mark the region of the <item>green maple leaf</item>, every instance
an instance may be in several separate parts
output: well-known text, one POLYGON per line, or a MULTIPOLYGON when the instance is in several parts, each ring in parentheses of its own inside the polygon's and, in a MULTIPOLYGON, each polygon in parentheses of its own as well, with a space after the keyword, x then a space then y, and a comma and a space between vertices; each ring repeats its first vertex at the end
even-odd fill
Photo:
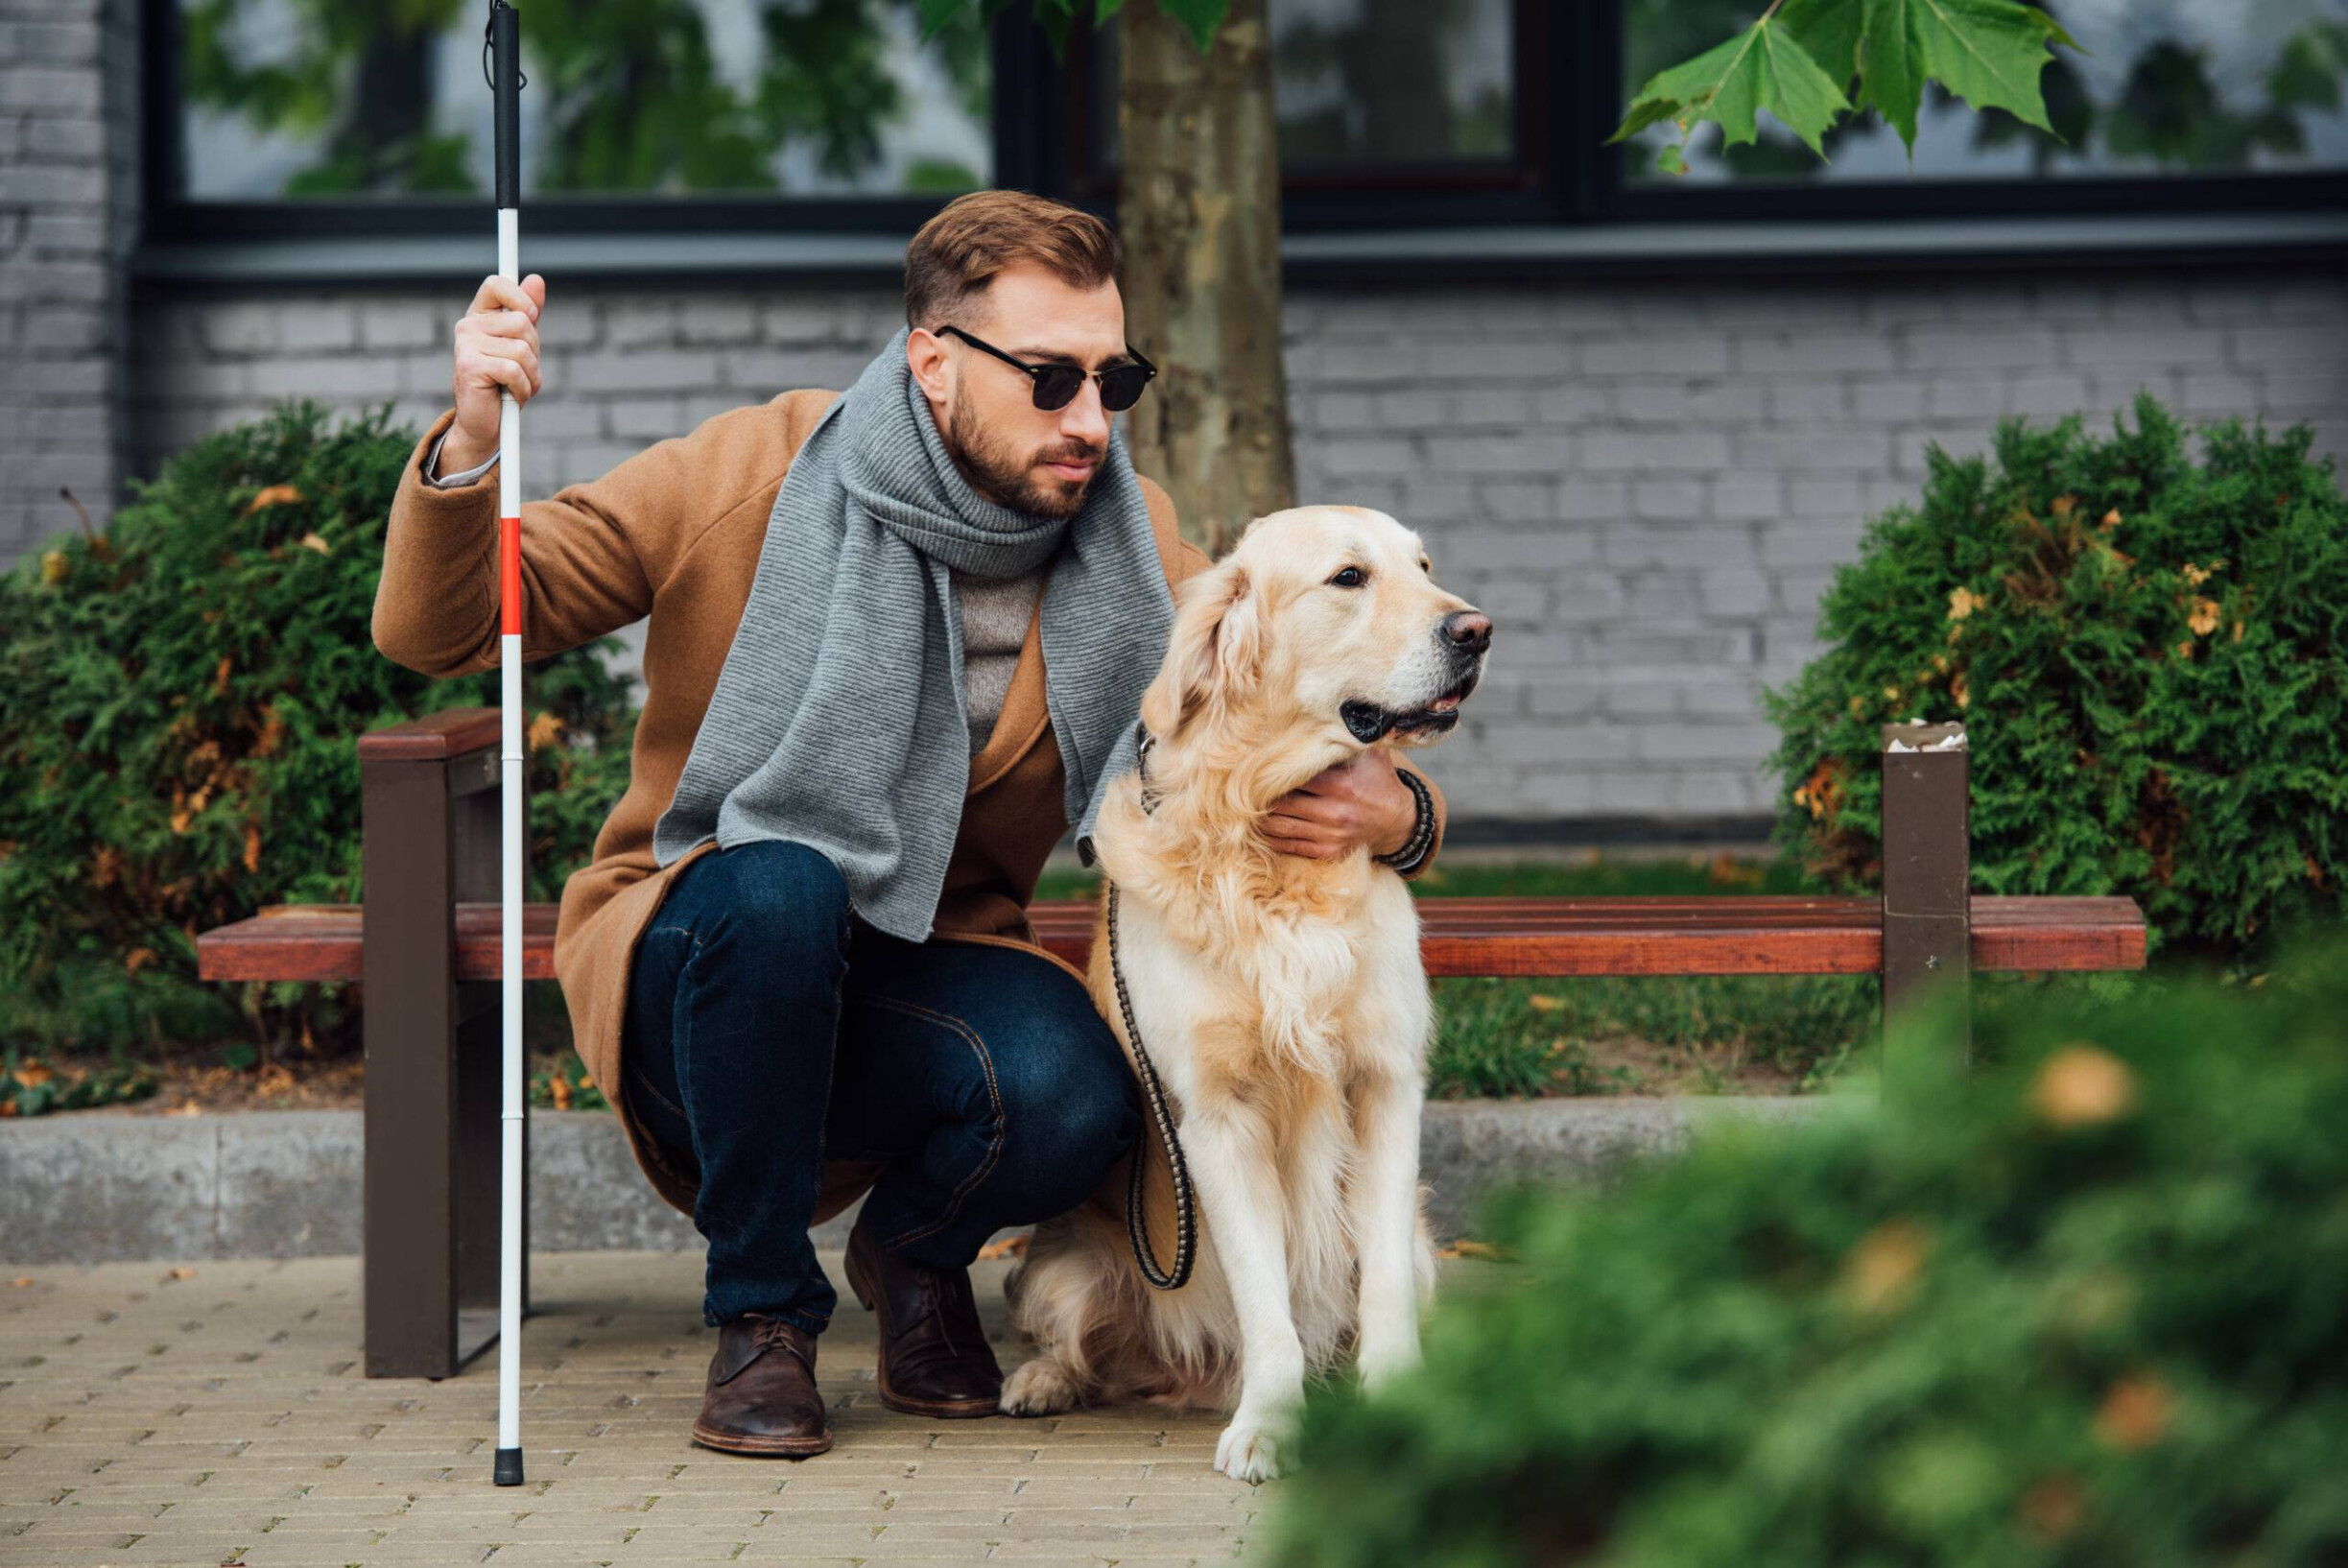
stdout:
MULTIPOLYGON (((1757 141, 1756 111, 1767 108, 1823 158, 1822 134, 1850 105, 1840 87, 1784 25, 1767 13, 1748 29, 1694 59, 1654 75, 1636 94, 1625 122, 1607 141, 1617 142, 1650 125, 1669 118, 1689 132, 1701 121, 1712 120, 1722 126, 1724 147, 1757 141)), ((1661 165, 1672 173, 1685 172, 1681 144, 1665 149, 1661 165)))
MULTIPOLYGON (((1933 79, 1977 109, 1999 108, 2052 135, 2039 83, 2053 42, 2078 48, 2066 31, 2044 12, 2016 0, 1786 0, 1743 33, 1696 59, 1658 74, 1641 88, 1611 142, 1667 118, 1689 130, 1706 118, 1723 125, 1724 146, 1754 140, 1754 110, 1767 109, 1823 156, 1820 135, 1839 114, 1855 107, 1875 107, 1912 154, 1924 83, 1933 79)), ((1669 172, 1684 173, 1684 144, 1665 149, 1661 163, 1669 172)))
POLYGON ((1859 76, 1856 105, 1875 107, 1912 153, 1924 83, 1931 78, 1978 109, 1998 107, 2052 135, 2039 84, 2043 67, 2051 60, 2050 42, 2078 47, 2062 27, 2043 12, 2017 0, 1788 0, 1780 23, 1804 44, 1842 84, 1859 76))

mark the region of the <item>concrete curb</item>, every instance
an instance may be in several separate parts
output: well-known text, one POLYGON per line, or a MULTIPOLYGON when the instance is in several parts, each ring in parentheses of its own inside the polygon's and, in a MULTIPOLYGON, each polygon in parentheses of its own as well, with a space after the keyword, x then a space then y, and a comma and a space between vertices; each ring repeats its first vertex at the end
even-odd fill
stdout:
MULTIPOLYGON (((10 1123, 0 1136, 0 1261, 21 1264, 345 1255, 361 1251, 362 1119, 354 1111, 257 1111, 190 1118, 111 1113, 64 1114, 10 1123)), ((1602 1182, 1629 1160, 1678 1151, 1696 1128, 1713 1121, 1810 1122, 1836 1100, 1787 1097, 1432 1102, 1422 1131, 1422 1179, 1433 1187, 1429 1217, 1443 1237, 1472 1228, 1481 1193, 1511 1177, 1602 1182)), ((540 1111, 532 1113, 531 1242, 534 1250, 698 1250, 703 1243, 688 1218, 661 1201, 638 1170, 610 1113, 540 1111)), ((856 1207, 816 1229, 818 1247, 843 1247, 856 1207)))

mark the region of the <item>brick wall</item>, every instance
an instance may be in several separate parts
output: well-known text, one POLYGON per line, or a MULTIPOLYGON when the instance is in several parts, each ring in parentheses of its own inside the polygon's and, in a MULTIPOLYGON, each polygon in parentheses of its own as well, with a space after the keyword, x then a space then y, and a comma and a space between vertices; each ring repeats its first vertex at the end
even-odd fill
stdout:
POLYGON ((136 0, 0 0, 0 566, 52 533, 80 527, 79 516, 59 491, 69 488, 103 527, 120 478, 125 307, 121 262, 137 236, 136 0))
MULTIPOLYGON (((1294 291, 1286 321, 1303 496, 1379 506, 1422 531, 1444 581, 1496 618, 1492 674, 1456 734, 1426 759, 1462 821, 1511 833, 1588 830, 1596 820, 1751 828, 1774 790, 1758 767, 1775 743, 1756 700, 1814 653, 1815 606, 1837 563, 1853 558, 1864 517, 1919 492, 1927 443, 1978 452, 1998 416, 2084 413, 2100 427, 2143 387, 2188 414, 2312 420, 2325 452, 2348 449, 2348 273, 2336 267, 1949 273, 1746 282, 1565 282, 1482 287, 1294 291)), ((525 416, 534 493, 598 473, 652 441, 786 387, 842 386, 900 320, 889 292, 646 295, 557 288, 543 329, 549 392, 525 416)), ((418 425, 447 402, 449 328, 463 294, 272 290, 268 297, 147 300, 138 309, 134 453, 140 472, 185 440, 293 392, 344 406, 390 397, 418 425)))

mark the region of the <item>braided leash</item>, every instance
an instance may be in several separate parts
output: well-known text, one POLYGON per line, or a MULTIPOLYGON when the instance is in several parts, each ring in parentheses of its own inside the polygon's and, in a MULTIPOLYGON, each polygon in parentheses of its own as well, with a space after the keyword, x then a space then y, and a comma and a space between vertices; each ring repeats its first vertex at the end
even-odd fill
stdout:
POLYGON ((1138 1031, 1127 985, 1118 961, 1118 893, 1114 881, 1107 885, 1107 925, 1111 967, 1126 1028, 1140 1072, 1150 1113, 1168 1149, 1176 1204, 1176 1241, 1174 1267, 1170 1272, 1159 1268, 1146 1227, 1144 1195, 1147 1166, 1146 1150, 1136 1150, 1128 1187, 1127 1221, 1129 1237, 1137 1262, 1150 1285, 1162 1290, 1179 1289, 1189 1280, 1195 1257, 1196 1205, 1185 1158, 1161 1084, 1138 1031))

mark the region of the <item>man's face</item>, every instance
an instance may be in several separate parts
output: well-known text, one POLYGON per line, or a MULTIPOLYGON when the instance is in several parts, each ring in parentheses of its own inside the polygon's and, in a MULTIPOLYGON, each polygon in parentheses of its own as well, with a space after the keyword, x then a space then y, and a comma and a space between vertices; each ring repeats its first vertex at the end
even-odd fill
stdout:
MULTIPOLYGON (((1106 454, 1113 416, 1102 406, 1099 384, 1088 377, 1069 404, 1052 412, 1035 408, 1032 379, 1016 368, 959 339, 928 331, 945 321, 920 322, 908 341, 909 365, 929 399, 945 443, 972 488, 1002 506, 1042 517, 1070 517, 1080 508, 1106 454)), ((1123 300, 1113 280, 1090 290, 1071 286, 1037 265, 1019 264, 997 273, 953 323, 1028 364, 1065 363, 1095 371, 1126 361, 1123 300)))

